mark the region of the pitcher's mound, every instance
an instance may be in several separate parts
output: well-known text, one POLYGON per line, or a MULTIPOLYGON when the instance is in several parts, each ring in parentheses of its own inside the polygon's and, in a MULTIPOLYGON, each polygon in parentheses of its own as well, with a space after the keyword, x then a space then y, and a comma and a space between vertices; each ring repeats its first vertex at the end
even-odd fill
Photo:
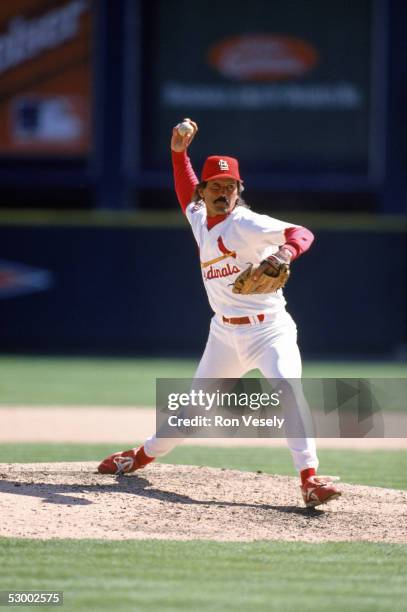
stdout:
POLYGON ((297 478, 202 467, 152 464, 142 471, 123 477, 96 474, 97 463, 31 464, 0 464, 0 536, 29 538, 180 539, 199 539, 232 541, 265 540, 299 540, 303 541, 356 540, 407 543, 406 516, 407 492, 394 490, 342 484, 342 498, 314 510, 303 507, 297 478))

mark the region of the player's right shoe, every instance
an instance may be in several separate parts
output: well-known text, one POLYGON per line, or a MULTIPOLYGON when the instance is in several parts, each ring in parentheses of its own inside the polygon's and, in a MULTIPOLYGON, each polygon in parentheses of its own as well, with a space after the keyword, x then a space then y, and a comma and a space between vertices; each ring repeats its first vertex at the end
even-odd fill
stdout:
POLYGON ((304 502, 307 507, 315 507, 338 498, 343 494, 341 492, 333 483, 339 479, 335 477, 311 475, 305 480, 301 486, 301 490, 304 502))
POLYGON ((130 473, 143 468, 155 459, 154 457, 150 457, 145 454, 144 447, 130 449, 126 451, 117 452, 104 459, 99 465, 97 469, 99 473, 106 474, 120 475, 130 473))

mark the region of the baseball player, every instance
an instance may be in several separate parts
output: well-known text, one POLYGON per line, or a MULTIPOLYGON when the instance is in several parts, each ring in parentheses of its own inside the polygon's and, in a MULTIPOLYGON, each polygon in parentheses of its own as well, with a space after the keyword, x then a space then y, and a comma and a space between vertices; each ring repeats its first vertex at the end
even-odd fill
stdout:
MULTIPOLYGON (((186 118, 191 130, 182 136, 177 126, 173 129, 171 143, 173 171, 176 193, 183 212, 190 224, 199 249, 201 271, 210 304, 214 312, 206 347, 195 374, 195 379, 241 378, 248 371, 258 368, 266 379, 300 379, 302 370, 295 323, 286 310, 282 289, 289 275, 291 263, 310 248, 314 237, 308 229, 252 212, 242 199, 243 184, 237 159, 228 156, 214 155, 206 158, 199 183, 192 166, 187 151, 198 130, 196 123, 186 118)), ((332 478, 317 476, 318 461, 314 437, 287 438, 287 443, 300 476, 300 485, 305 505, 313 507, 337 498, 342 494, 332 478)), ((100 463, 98 471, 104 474, 121 474, 133 472, 167 453, 180 442, 180 438, 165 438, 153 435, 140 447, 112 454, 100 463)), ((293 403, 302 401, 294 389, 292 396, 293 403)))

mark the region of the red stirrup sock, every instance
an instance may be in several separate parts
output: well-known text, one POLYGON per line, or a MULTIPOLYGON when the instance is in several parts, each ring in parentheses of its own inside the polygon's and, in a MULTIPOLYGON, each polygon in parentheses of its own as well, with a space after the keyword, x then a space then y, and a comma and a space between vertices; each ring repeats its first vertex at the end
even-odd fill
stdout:
POLYGON ((304 485, 304 484, 309 477, 316 475, 316 469, 314 468, 309 468, 302 470, 300 473, 301 480, 301 484, 304 485))
POLYGON ((153 461, 154 461, 155 457, 150 457, 146 454, 144 450, 144 446, 142 446, 137 450, 136 455, 136 461, 138 466, 143 467, 153 461))

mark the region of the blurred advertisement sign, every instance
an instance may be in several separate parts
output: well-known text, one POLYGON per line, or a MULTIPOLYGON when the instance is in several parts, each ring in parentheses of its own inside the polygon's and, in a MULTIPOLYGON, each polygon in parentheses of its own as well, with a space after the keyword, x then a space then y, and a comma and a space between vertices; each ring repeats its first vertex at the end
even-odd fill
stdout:
POLYGON ((22 98, 16 100, 13 121, 13 133, 20 143, 29 142, 70 142, 77 141, 81 136, 83 129, 80 110, 75 98, 64 96, 51 98, 22 98))
POLYGON ((166 162, 169 130, 181 117, 194 117, 201 129, 193 145, 194 157, 203 158, 212 153, 223 152, 240 157, 244 171, 312 170, 317 172, 334 170, 364 173, 368 171, 371 122, 372 29, 374 6, 372 0, 360 0, 356 3, 330 2, 319 0, 291 3, 284 0, 253 0, 248 4, 225 0, 221 3, 211 0, 200 6, 185 0, 154 0, 146 41, 145 60, 145 88, 148 92, 149 107, 144 111, 151 116, 145 131, 149 138, 144 140, 146 167, 163 167, 166 162))
POLYGON ((0 153, 4 155, 34 154, 69 155, 85 155, 90 149, 91 22, 92 0, 17 0, 0 5, 0 153))
POLYGON ((46 291, 53 285, 53 277, 51 272, 41 269, 32 267, 19 263, 4 260, 0 260, 0 300, 22 295, 29 294, 40 291, 46 291))
POLYGON ((208 53, 208 60, 211 65, 227 78, 242 80, 271 80, 292 78, 305 74, 314 67, 318 60, 318 51, 306 41, 286 36, 271 34, 264 35, 254 34, 223 39, 212 46, 208 53))

